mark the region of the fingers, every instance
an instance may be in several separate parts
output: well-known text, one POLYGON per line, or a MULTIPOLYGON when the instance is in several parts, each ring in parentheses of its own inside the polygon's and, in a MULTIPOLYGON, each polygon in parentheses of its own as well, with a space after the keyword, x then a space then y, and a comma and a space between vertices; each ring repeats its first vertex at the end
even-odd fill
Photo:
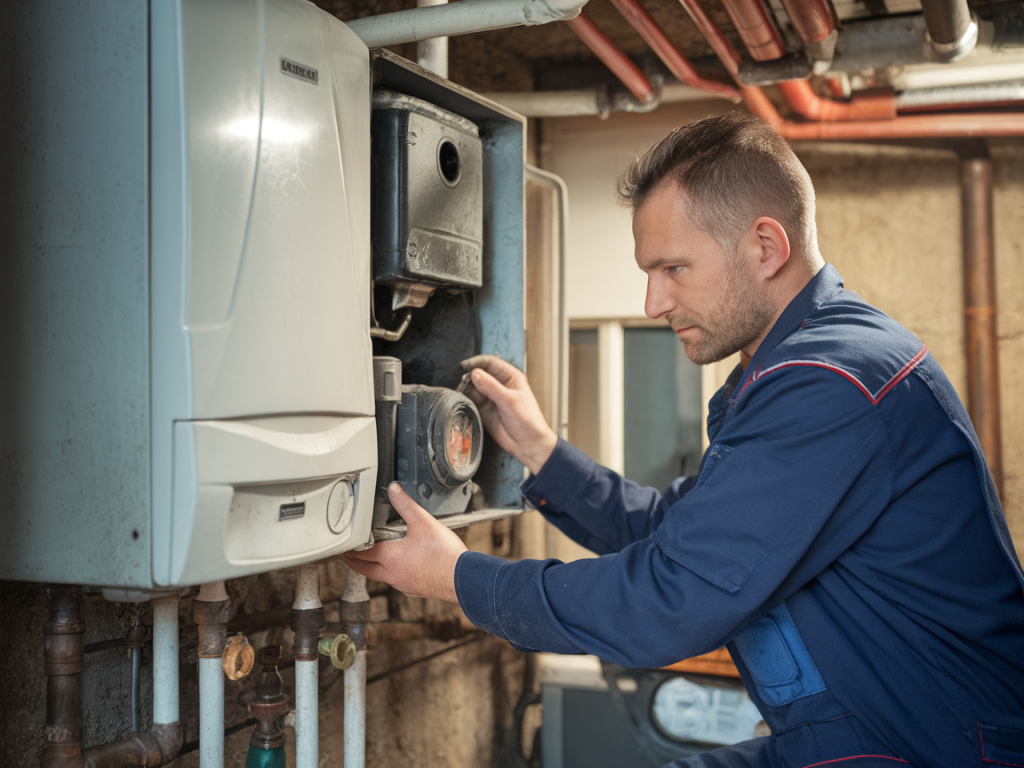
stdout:
POLYGON ((407 494, 399 483, 393 481, 388 488, 389 499, 395 509, 406 523, 410 532, 429 521, 434 521, 434 518, 407 494))
POLYGON ((489 354, 485 355, 478 355, 462 361, 461 365, 464 371, 471 371, 475 369, 484 370, 500 382, 507 386, 518 375, 522 373, 518 368, 497 356, 489 354))

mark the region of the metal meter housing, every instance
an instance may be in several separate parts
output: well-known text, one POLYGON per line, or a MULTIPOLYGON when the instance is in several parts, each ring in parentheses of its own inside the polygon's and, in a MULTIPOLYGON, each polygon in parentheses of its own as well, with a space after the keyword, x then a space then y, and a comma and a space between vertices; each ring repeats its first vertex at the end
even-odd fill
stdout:
POLYGON ((451 389, 418 385, 407 385, 402 387, 402 400, 397 412, 396 447, 396 479, 407 493, 425 509, 437 517, 463 513, 468 506, 472 493, 472 478, 480 464, 483 444, 483 429, 479 411, 470 399, 451 389))
POLYGON ((372 140, 373 189, 371 207, 374 281, 381 284, 418 284, 480 288, 483 282, 483 152, 478 126, 471 121, 423 100, 380 87, 373 95, 372 140))

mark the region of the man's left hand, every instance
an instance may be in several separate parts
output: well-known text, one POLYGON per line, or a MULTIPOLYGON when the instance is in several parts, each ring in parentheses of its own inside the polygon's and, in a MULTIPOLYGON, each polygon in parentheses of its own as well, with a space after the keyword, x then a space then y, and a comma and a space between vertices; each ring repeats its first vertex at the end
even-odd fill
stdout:
POLYGON ((396 482, 388 488, 390 502, 407 524, 408 533, 403 539, 377 543, 368 550, 347 552, 342 556, 349 568, 371 579, 384 582, 413 597, 436 598, 457 604, 454 578, 456 561, 467 548, 459 537, 416 503, 396 482))

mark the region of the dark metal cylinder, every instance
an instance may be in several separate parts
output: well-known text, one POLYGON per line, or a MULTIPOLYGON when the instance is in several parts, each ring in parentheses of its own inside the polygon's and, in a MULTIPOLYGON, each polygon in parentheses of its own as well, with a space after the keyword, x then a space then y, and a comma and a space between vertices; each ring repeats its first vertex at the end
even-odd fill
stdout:
POLYGON ((999 380, 998 341, 996 323, 996 290, 993 239, 992 184, 992 164, 989 158, 970 157, 961 160, 962 220, 968 384, 968 412, 978 435, 997 489, 1002 492, 1001 423, 999 380))
POLYGON ((204 601, 196 600, 194 604, 193 619, 198 628, 198 650, 197 654, 199 658, 219 658, 223 656, 226 645, 226 626, 231 617, 233 612, 230 600, 213 601, 204 601))
POLYGON ((357 650, 363 650, 367 648, 367 627, 370 616, 370 602, 366 600, 351 602, 341 599, 339 603, 340 622, 342 631, 350 637, 357 650))
POLYGON ((942 45, 951 45, 960 41, 967 32, 972 20, 967 0, 923 0, 922 8, 929 35, 933 42, 942 45))
POLYGON ((84 626, 81 616, 81 596, 74 587, 54 586, 47 590, 50 601, 50 618, 45 628, 44 641, 44 666, 47 677, 47 711, 45 735, 46 743, 42 760, 42 768, 82 768, 84 764, 81 747, 81 701, 80 674, 82 667, 84 626))
POLYGON ((293 650, 295 659, 299 661, 317 661, 319 657, 318 644, 320 632, 325 624, 323 607, 308 609, 293 609, 292 613, 291 626, 294 632, 293 650))

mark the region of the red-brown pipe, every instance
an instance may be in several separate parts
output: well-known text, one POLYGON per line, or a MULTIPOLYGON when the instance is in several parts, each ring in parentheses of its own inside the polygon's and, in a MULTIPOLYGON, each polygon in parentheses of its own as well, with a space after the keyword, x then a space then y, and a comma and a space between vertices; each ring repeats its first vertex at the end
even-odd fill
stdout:
POLYGON ((44 670, 47 677, 45 746, 41 763, 44 768, 83 768, 84 762, 81 746, 81 675, 84 651, 83 642, 84 627, 81 609, 81 596, 76 588, 58 585, 47 590, 50 602, 50 616, 44 631, 44 670))
POLYGON ((702 78, 654 20, 639 4, 636 0, 611 0, 616 8, 637 31, 664 63, 672 75, 682 82, 716 96, 735 100, 740 98, 739 92, 731 86, 702 78))
POLYGON ((649 103, 654 97, 654 88, 648 79, 632 61, 608 39, 584 13, 580 13, 578 16, 566 22, 570 27, 641 103, 649 103))
POLYGON ((803 41, 807 44, 819 43, 827 37, 835 27, 832 11, 828 0, 781 0, 794 29, 803 41))
MULTIPOLYGON (((740 84, 739 89, 750 111, 770 124, 784 137, 791 140, 843 140, 904 138, 1024 136, 1024 119, 1020 113, 1011 113, 901 116, 884 120, 860 120, 840 122, 797 123, 782 119, 774 105, 761 89, 740 84)), ((679 0, 732 76, 738 80, 739 54, 701 7, 697 0, 679 0)))
POLYGON ((990 157, 973 157, 961 159, 962 236, 963 246, 968 385, 967 409, 979 438, 998 492, 1002 495, 1001 427, 997 330, 996 325, 996 290, 993 239, 992 184, 992 165, 990 157))
POLYGON ((850 102, 835 101, 821 97, 816 94, 807 80, 780 81, 777 85, 794 111, 806 118, 817 121, 872 120, 890 120, 896 118, 897 114, 895 100, 892 92, 854 97, 850 102))
POLYGON ((785 46, 761 0, 723 0, 724 5, 739 35, 756 61, 769 61, 785 56, 785 46))

